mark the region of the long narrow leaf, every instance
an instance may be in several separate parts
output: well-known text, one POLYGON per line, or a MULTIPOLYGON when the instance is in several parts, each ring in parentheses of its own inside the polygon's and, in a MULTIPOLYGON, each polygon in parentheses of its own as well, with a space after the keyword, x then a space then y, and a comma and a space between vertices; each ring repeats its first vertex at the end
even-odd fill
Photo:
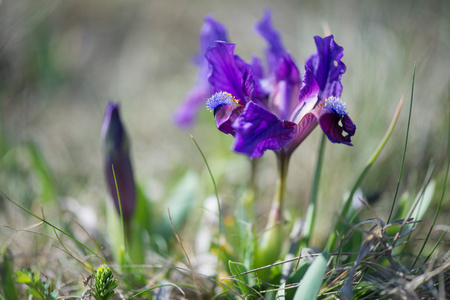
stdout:
POLYGON ((364 169, 358 178, 349 195, 344 205, 342 210, 337 224, 334 231, 330 236, 327 242, 326 250, 331 253, 335 246, 338 235, 342 233, 344 225, 341 221, 345 219, 351 207, 352 200, 354 195, 356 191, 363 181, 365 177, 368 173, 374 163, 384 148, 392 133, 397 121, 403 104, 403 100, 401 99, 397 107, 396 111, 389 127, 384 137, 377 148, 368 161, 364 169))
POLYGON ((305 274, 294 296, 294 300, 312 300, 316 299, 320 289, 324 275, 325 276, 328 259, 328 252, 324 252, 317 257, 308 269, 305 274))
POLYGON ((12 260, 9 256, 7 251, 6 250, 3 254, 3 261, 0 265, 0 282, 3 290, 4 296, 8 299, 13 300, 17 300, 18 296, 16 288, 14 284, 12 266, 12 260))
POLYGON ((243 295, 246 295, 251 294, 252 291, 249 287, 248 283, 249 283, 247 270, 244 264, 237 262, 229 261, 229 264, 228 262, 230 272, 237 280, 237 286, 241 291, 243 295))
MULTIPOLYGON (((191 138, 196 146, 202 157, 204 161, 210 175, 213 185, 218 207, 218 229, 219 227, 217 240, 220 241, 220 240, 222 233, 222 226, 221 209, 217 186, 214 177, 210 168, 207 160, 200 147, 193 136, 191 134, 191 138)), ((219 246, 218 248, 218 255, 217 253, 218 260, 217 267, 218 269, 219 268, 220 252, 221 250, 219 246)), ((217 269, 217 273, 219 270, 217 269)))
POLYGON ((405 141, 404 148, 402 156, 402 160, 398 179, 396 189, 388 218, 387 223, 391 223, 390 222, 392 215, 396 202, 398 194, 400 183, 402 176, 405 159, 406 155, 406 151, 408 142, 409 133, 411 117, 413 104, 414 86, 415 80, 415 73, 416 65, 414 65, 412 81, 411 92, 410 104, 409 111, 407 126, 406 131, 405 141))
MULTIPOLYGON (((446 119, 448 119, 448 129, 447 150, 447 160, 445 173, 444 178, 442 191, 441 195, 432 224, 427 235, 419 252, 411 268, 415 268, 414 267, 423 251, 428 240, 433 230, 439 213, 441 208, 442 203, 444 199, 445 194, 447 185, 448 175, 450 167, 450 117, 446 119)), ((432 251, 427 257, 424 263, 430 258, 432 253, 437 246, 437 243, 436 245, 432 251)), ((449 105, 449 109, 450 111, 450 107, 449 105)))
POLYGON ((44 156, 37 145, 33 143, 29 143, 27 149, 30 156, 33 169, 37 177, 40 184, 40 195, 44 203, 56 203, 56 191, 51 170, 44 156))

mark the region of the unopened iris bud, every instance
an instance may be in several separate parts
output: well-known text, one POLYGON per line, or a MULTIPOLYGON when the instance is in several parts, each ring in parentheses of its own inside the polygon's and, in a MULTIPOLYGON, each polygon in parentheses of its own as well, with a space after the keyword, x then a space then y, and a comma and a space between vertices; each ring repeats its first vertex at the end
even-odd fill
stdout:
POLYGON ((106 108, 105 114, 101 130, 101 141, 103 149, 104 159, 104 169, 106 182, 118 213, 120 213, 119 201, 117 191, 118 190, 124 221, 130 220, 134 212, 136 199, 136 191, 132 167, 129 152, 129 141, 124 127, 120 119, 119 108, 119 104, 115 103, 109 102, 106 108), (114 178, 114 173, 116 178, 114 178))

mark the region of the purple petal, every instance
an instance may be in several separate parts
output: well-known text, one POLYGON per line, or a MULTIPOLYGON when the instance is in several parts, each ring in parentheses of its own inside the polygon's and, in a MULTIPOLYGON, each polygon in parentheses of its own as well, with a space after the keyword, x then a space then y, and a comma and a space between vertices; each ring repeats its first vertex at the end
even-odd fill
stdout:
POLYGON ((196 85, 188 92, 183 101, 180 105, 176 110, 174 114, 174 122, 180 127, 185 129, 191 127, 195 122, 196 117, 198 112, 204 105, 206 99, 212 95, 212 88, 208 82, 204 82, 206 83, 196 85))
POLYGON ((279 32, 272 26, 271 15, 271 11, 268 9, 266 9, 263 18, 256 24, 256 28, 257 33, 261 35, 268 42, 269 46, 266 52, 267 60, 268 62, 269 72, 274 72, 281 58, 286 52, 281 39, 279 32))
POLYGON ((316 116, 312 113, 306 113, 308 114, 304 115, 300 122, 298 123, 297 128, 297 132, 294 138, 293 139, 285 148, 286 153, 292 153, 302 142, 315 128, 318 124, 318 121, 316 116))
POLYGON ((252 56, 251 65, 251 69, 252 73, 255 77, 259 79, 263 79, 265 77, 264 72, 264 71, 260 58, 254 55, 252 56))
POLYGON ((231 126, 234 122, 241 114, 244 109, 244 106, 238 104, 229 104, 218 107, 214 110, 214 116, 216 123, 217 128, 221 131, 227 134, 235 135, 235 129, 231 126))
POLYGON ((265 75, 262 64, 259 58, 255 56, 252 56, 252 59, 250 67, 252 76, 255 81, 255 97, 259 99, 265 105, 267 105, 267 100, 271 89, 269 88, 268 87, 266 83, 268 82, 266 78, 265 79, 265 75))
POLYGON ((232 125, 236 132, 234 144, 232 148, 234 151, 248 155, 252 159, 256 157, 261 157, 266 150, 271 150, 278 151, 285 147, 292 139, 296 133, 296 124, 288 121, 280 121, 275 115, 263 108, 253 102, 249 102, 244 111, 236 120, 232 125))
POLYGON ((319 117, 319 123, 322 129, 327 136, 330 141, 334 143, 340 143, 352 146, 351 140, 351 136, 355 135, 356 126, 347 114, 340 118, 339 114, 338 114, 332 110, 325 109, 321 109, 318 115, 319 117), (342 120, 342 127, 338 122, 342 120), (348 134, 344 135, 344 132, 348 134))
POLYGON ((199 40, 200 49, 199 54, 195 56, 194 62, 199 68, 195 85, 186 95, 182 103, 175 112, 174 117, 174 122, 180 127, 186 129, 190 127, 194 124, 198 111, 203 107, 205 100, 212 95, 213 91, 211 86, 208 80, 208 76, 210 72, 209 68, 209 64, 205 57, 206 50, 210 47, 214 45, 215 41, 219 40, 224 41, 228 41, 226 28, 220 23, 213 19, 212 14, 205 17, 203 25, 200 32, 200 42, 199 40))
POLYGON ((312 110, 318 101, 319 87, 315 79, 310 70, 306 70, 303 77, 303 84, 298 97, 298 102, 293 111, 289 119, 295 123, 299 123, 302 118, 309 112, 312 110))
POLYGON ((353 136, 354 135, 356 130, 356 126, 348 115, 344 115, 341 120, 343 126, 343 130, 347 133, 348 133, 349 136, 353 136))
POLYGON ((298 102, 298 95, 300 87, 300 75, 295 63, 291 60, 290 56, 287 54, 281 58, 276 70, 276 79, 273 83, 273 89, 269 101, 270 110, 276 114, 281 119, 288 119, 298 102))
MULTIPOLYGON (((209 81, 213 88, 214 93, 223 91, 232 94, 237 99, 246 103, 245 95, 242 90, 242 83, 243 73, 237 66, 234 53, 234 49, 235 45, 222 42, 216 42, 214 47, 208 49, 205 56, 212 67, 212 71, 210 76, 209 81)), ((242 68, 242 60, 237 58, 238 63, 242 68)))
POLYGON ((227 31, 224 25, 214 20, 213 15, 209 15, 204 18, 204 23, 200 31, 200 42, 199 40, 200 47, 200 51, 196 58, 196 63, 201 64, 204 60, 204 56, 208 48, 214 46, 215 41, 221 41, 228 42, 227 31))
POLYGON ((305 68, 311 70, 320 88, 321 92, 319 96, 320 99, 325 99, 331 96, 334 96, 340 98, 342 91, 342 85, 340 81, 343 74, 346 70, 346 66, 341 60, 344 48, 335 43, 333 35, 323 38, 316 36, 314 37, 317 49, 317 53, 313 54, 307 59, 305 68))
POLYGON ((288 84, 299 84, 300 82, 300 73, 296 65, 289 54, 284 54, 280 59, 279 63, 276 68, 276 80, 279 81, 286 81, 290 83, 288 84))

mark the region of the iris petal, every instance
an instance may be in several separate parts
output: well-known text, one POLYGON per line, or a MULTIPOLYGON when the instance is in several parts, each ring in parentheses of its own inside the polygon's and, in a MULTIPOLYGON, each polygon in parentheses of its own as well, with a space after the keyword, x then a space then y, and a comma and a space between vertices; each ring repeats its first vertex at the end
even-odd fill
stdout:
MULTIPOLYGON (((215 92, 225 91, 233 95, 236 99, 245 101, 245 95, 242 89, 242 83, 243 73, 237 66, 234 52, 235 44, 220 42, 216 42, 214 47, 208 49, 205 55, 211 65, 212 69, 209 79, 210 84, 213 86, 215 92)), ((242 68, 242 61, 240 58, 238 62, 242 68)))
POLYGON ((269 72, 273 73, 278 65, 280 59, 286 52, 279 33, 272 25, 271 16, 271 11, 267 9, 264 14, 263 18, 258 22, 255 29, 264 39, 268 42, 269 46, 266 52, 267 61, 269 69, 269 72))
POLYGON ((356 129, 356 125, 352 121, 348 115, 344 115, 342 118, 343 127, 339 123, 341 120, 340 116, 332 110, 324 109, 320 111, 319 122, 322 129, 327 136, 330 141, 334 143, 340 143, 352 146, 351 138, 354 134, 356 129), (344 136, 344 132, 348 134, 344 136))
POLYGON ((289 121, 280 121, 275 115, 263 108, 252 102, 249 102, 243 112, 232 125, 236 132, 233 150, 237 152, 249 155, 251 159, 257 157, 261 157, 266 150, 271 150, 278 151, 285 147, 292 139, 296 133, 296 124, 289 121))
POLYGON ((318 124, 317 116, 311 113, 307 113, 301 120, 298 124, 297 127, 297 132, 295 136, 291 142, 287 145, 285 149, 286 153, 292 153, 302 142, 316 127, 318 124))
POLYGON ((231 134, 231 135, 235 136, 235 129, 231 126, 236 119, 242 112, 244 108, 242 105, 237 104, 233 103, 234 104, 229 104, 219 107, 214 110, 214 116, 216 123, 217 128, 221 131, 227 134, 231 134))
POLYGON ((203 25, 200 32, 199 46, 200 50, 198 54, 194 58, 194 64, 199 67, 196 83, 186 95, 182 103, 175 112, 174 117, 174 121, 180 128, 190 128, 195 122, 198 111, 202 108, 206 99, 212 95, 213 89, 208 81, 209 71, 209 66, 208 62, 205 58, 205 53, 208 48, 214 45, 214 42, 218 40, 224 41, 228 41, 227 32, 226 28, 220 23, 214 20, 212 14, 205 17, 203 25))
POLYGON ((290 120, 298 124, 302 118, 309 112, 313 109, 316 104, 318 100, 319 91, 319 87, 311 72, 307 69, 303 77, 303 84, 300 90, 299 95, 298 102, 293 111, 290 117, 290 120))
POLYGON ((204 55, 209 47, 212 47, 216 41, 221 41, 228 42, 227 31, 225 27, 220 23, 214 20, 213 15, 207 15, 204 20, 204 24, 201 29, 200 34, 200 51, 196 58, 196 62, 200 64, 205 60, 204 55))
POLYGON ((346 66, 341 60, 344 48, 335 43, 333 35, 329 36, 324 38, 317 36, 314 37, 317 49, 317 52, 309 57, 306 62, 306 68, 310 69, 318 83, 321 91, 319 98, 324 99, 333 96, 340 98, 342 91, 342 85, 340 81, 342 76, 346 70, 346 66))
POLYGON ((188 128, 192 126, 195 122, 196 116, 198 112, 204 105, 205 99, 212 95, 212 87, 207 82, 201 83, 200 82, 192 88, 186 95, 184 100, 176 110, 174 114, 174 120, 176 124, 182 128, 188 128))

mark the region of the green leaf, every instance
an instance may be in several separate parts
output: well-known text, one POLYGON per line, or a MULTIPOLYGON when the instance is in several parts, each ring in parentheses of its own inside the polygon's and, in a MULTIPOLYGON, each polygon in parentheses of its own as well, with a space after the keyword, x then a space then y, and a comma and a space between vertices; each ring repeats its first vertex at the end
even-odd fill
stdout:
POLYGON ((326 247, 326 251, 330 252, 334 250, 337 239, 339 235, 343 238, 344 234, 343 232, 347 224, 341 222, 341 220, 347 220, 348 222, 352 222, 348 218, 349 213, 351 210, 351 205, 354 194, 361 185, 364 179, 377 159, 384 148, 390 137, 392 133, 397 121, 402 107, 403 101, 401 100, 398 105, 396 111, 389 127, 383 138, 377 148, 367 162, 365 167, 359 176, 352 189, 340 213, 339 222, 335 225, 335 229, 328 239, 326 247))
POLYGON ((285 286, 285 282, 283 282, 280 287, 280 288, 277 293, 275 299, 278 300, 285 300, 286 293, 285 286))
POLYGON ((49 295, 49 299, 54 299, 56 300, 58 298, 59 294, 57 290, 55 290, 49 295))
POLYGON ((28 152, 29 152, 33 169, 39 181, 40 185, 40 195, 44 203, 48 203, 55 202, 57 193, 53 181, 51 170, 44 156, 36 144, 30 143, 27 148, 28 152))
MULTIPOLYGON (((301 259, 298 265, 296 270, 292 273, 291 274, 287 281, 288 284, 295 284, 301 281, 303 278, 306 272, 311 264, 306 261, 305 259, 301 259)), ((294 293, 295 293, 295 289, 288 289, 286 292, 288 300, 289 299, 293 299, 294 293)))
POLYGON ((137 184, 136 187, 136 195, 137 193, 136 202, 136 207, 133 218, 137 220, 139 224, 149 232, 149 235, 152 231, 153 220, 155 213, 153 210, 151 201, 147 198, 141 186, 137 184))
POLYGON ((26 284, 33 283, 32 274, 31 274, 25 269, 21 269, 15 272, 15 280, 17 283, 21 283, 26 284))
POLYGON ((436 184, 434 180, 431 180, 425 190, 421 200, 417 206, 412 214, 412 217, 416 220, 421 220, 428 209, 430 205, 434 195, 435 189, 436 184))
POLYGON ((111 249, 113 256, 114 261, 119 264, 125 264, 124 252, 125 248, 123 237, 121 224, 120 219, 114 206, 109 203, 106 206, 106 226, 109 238, 110 238, 110 243, 111 249))
POLYGON ((163 204, 166 209, 162 212, 163 216, 161 223, 161 235, 167 239, 173 236, 172 228, 167 213, 167 209, 169 209, 174 228, 179 229, 185 221, 193 205, 198 184, 198 174, 191 172, 187 172, 181 180, 180 180, 172 191, 167 200, 163 204))
POLYGON ((9 256, 6 250, 3 254, 3 261, 0 265, 0 275, 1 273, 0 280, 4 295, 6 299, 17 300, 18 298, 17 291, 13 280, 12 261, 9 256))
POLYGON ((33 287, 29 287, 27 290, 28 293, 33 296, 39 299, 41 299, 46 300, 44 299, 43 299, 42 295, 34 288, 33 287))
POLYGON ((229 261, 228 265, 229 265, 230 272, 237 280, 237 285, 242 292, 242 294, 247 295, 252 293, 251 289, 249 287, 249 281, 248 274, 242 275, 243 273, 247 272, 247 270, 244 264, 237 262, 229 261))
POLYGON ((328 253, 324 252, 317 257, 308 269, 305 274, 294 296, 294 300, 312 300, 316 299, 322 284, 322 280, 325 274, 328 260, 328 253))

